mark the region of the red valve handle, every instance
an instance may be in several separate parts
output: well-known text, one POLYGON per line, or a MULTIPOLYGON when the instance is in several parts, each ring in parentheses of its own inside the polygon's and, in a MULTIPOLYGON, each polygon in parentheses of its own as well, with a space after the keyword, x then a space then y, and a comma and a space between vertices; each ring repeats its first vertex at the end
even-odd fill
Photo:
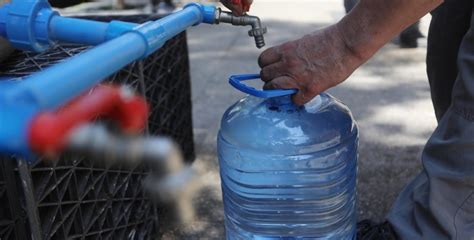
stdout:
POLYGON ((68 135, 74 128, 82 124, 92 121, 98 117, 103 117, 110 118, 117 121, 124 132, 131 133, 137 133, 143 130, 146 126, 148 115, 148 105, 143 97, 135 95, 130 91, 123 87, 108 85, 99 85, 88 92, 78 97, 56 112, 44 112, 37 115, 30 124, 29 141, 31 149, 36 153, 53 155, 62 151, 65 146, 68 135))

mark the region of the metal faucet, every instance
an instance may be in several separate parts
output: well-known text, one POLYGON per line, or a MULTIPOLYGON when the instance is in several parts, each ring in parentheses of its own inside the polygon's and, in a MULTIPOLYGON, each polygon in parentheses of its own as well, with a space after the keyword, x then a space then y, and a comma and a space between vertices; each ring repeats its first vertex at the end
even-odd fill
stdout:
POLYGON ((229 23, 235 26, 250 26, 253 28, 248 32, 249 36, 254 37, 257 48, 261 48, 265 46, 264 34, 268 33, 267 32, 267 28, 262 26, 261 21, 258 17, 254 16, 247 15, 241 16, 236 16, 229 12, 223 11, 219 8, 217 8, 216 13, 215 20, 215 24, 224 23, 229 23))
POLYGON ((194 209, 192 205, 192 198, 197 188, 196 184, 192 183, 196 181, 196 172, 189 166, 183 163, 181 152, 178 147, 171 139, 163 137, 151 136, 146 137, 142 136, 127 135, 111 132, 104 125, 98 124, 86 124, 74 130, 69 136, 66 151, 71 154, 79 155, 95 161, 107 164, 119 164, 126 167, 133 168, 142 163, 151 171, 143 182, 143 186, 154 200, 164 204, 175 203, 179 221, 183 223, 191 222, 194 218, 194 209))

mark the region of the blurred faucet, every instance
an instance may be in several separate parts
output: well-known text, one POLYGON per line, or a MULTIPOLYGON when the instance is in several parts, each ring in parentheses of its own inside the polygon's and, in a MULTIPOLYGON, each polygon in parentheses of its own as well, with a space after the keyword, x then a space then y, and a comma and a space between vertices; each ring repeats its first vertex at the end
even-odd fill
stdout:
POLYGON ((142 163, 149 170, 143 186, 155 201, 166 203, 173 203, 178 206, 179 218, 184 221, 192 220, 193 215, 192 200, 194 193, 192 189, 195 175, 189 166, 184 164, 181 153, 177 145, 169 138, 158 136, 146 136, 142 134, 146 127, 149 111, 148 105, 143 96, 135 94, 133 90, 126 86, 108 85, 98 85, 92 89, 55 111, 45 111, 35 116, 30 124, 30 128, 28 133, 30 146, 38 155, 54 157, 64 152, 74 155, 81 156, 96 162, 108 165, 117 164, 124 167, 135 168, 142 163), (115 125, 107 125, 94 122, 97 118, 108 119, 107 123, 112 121, 115 125))
POLYGON ((194 212, 192 204, 192 198, 195 192, 194 187, 192 183, 196 175, 194 171, 188 166, 184 164, 181 153, 177 145, 169 138, 153 136, 125 135, 109 131, 104 125, 96 124, 86 124, 75 129, 68 137, 66 151, 71 154, 82 156, 97 162, 103 162, 107 164, 121 164, 131 168, 143 163, 149 170, 149 174, 143 183, 143 186, 155 201, 166 203, 175 203, 179 214, 179 219, 183 222, 191 221, 194 217, 194 212))

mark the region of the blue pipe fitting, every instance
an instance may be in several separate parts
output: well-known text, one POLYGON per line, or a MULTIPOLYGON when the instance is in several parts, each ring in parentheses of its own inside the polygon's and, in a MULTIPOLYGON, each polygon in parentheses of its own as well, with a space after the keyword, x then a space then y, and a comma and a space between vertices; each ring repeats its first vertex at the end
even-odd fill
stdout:
POLYGON ((218 12, 216 7, 211 5, 203 5, 203 10, 202 8, 203 14, 203 21, 201 22, 208 24, 215 24, 217 16, 216 16, 218 12))
POLYGON ((138 26, 138 24, 114 20, 110 22, 107 29, 106 38, 107 41, 113 39, 126 33, 138 26))
POLYGON ((0 10, 0 33, 9 40, 13 47, 24 50, 31 51, 42 51, 49 48, 50 44, 49 31, 48 31, 50 19, 54 16, 58 15, 58 13, 52 10, 50 4, 45 0, 39 0, 35 1, 13 1, 12 3, 4 5, 0 10))
POLYGON ((201 11, 201 15, 202 17, 199 22, 194 25, 197 25, 202 22, 204 23, 211 24, 215 24, 216 22, 217 7, 210 5, 204 5, 196 3, 190 3, 186 5, 183 8, 196 7, 201 11))
POLYGON ((98 45, 104 42, 117 37, 139 25, 138 24, 116 21, 109 23, 81 19, 62 17, 55 11, 52 10, 50 4, 45 0, 27 1, 23 2, 17 0, 0 8, 0 35, 8 39, 14 48, 30 51, 40 52, 45 50, 52 46, 57 41, 62 42, 75 43, 89 45, 98 45))

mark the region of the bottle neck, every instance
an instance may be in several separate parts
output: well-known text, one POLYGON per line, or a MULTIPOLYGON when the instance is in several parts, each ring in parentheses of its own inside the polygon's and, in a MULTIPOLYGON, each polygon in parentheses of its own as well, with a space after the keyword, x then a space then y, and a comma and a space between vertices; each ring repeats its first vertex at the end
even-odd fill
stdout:
POLYGON ((269 101, 272 105, 280 106, 293 105, 294 105, 291 99, 291 96, 289 95, 285 96, 270 98, 269 101))

